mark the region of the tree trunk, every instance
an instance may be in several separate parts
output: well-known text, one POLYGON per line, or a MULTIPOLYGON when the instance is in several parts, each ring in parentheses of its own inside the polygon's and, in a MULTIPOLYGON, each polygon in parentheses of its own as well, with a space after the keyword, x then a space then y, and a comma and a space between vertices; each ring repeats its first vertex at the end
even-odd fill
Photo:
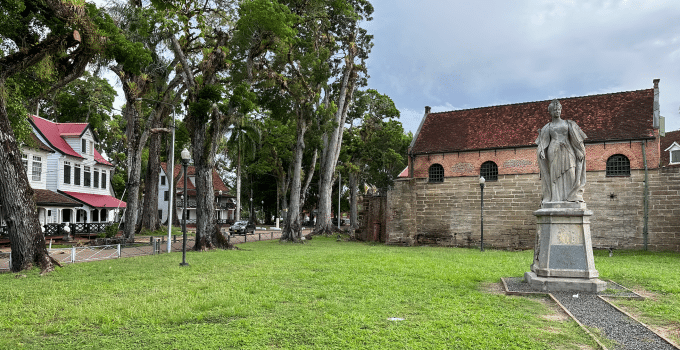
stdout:
POLYGON ((358 207, 357 209, 358 193, 357 174, 353 172, 350 172, 349 177, 350 199, 350 229, 355 230, 359 227, 358 220, 358 207))
POLYGON ((301 182, 301 175, 302 161, 305 145, 304 138, 307 127, 306 121, 302 118, 298 118, 297 137, 295 148, 295 154, 290 196, 286 221, 286 225, 282 233, 280 241, 287 241, 296 242, 300 241, 302 228, 300 216, 301 182))
POLYGON ((241 217, 240 215, 241 209, 241 155, 240 144, 239 144, 237 165, 236 186, 236 221, 239 221, 241 217))
POLYGON ((3 101, 0 102, 0 208, 6 222, 10 241, 12 271, 16 272, 29 269, 35 265, 39 266, 42 274, 54 270, 53 262, 46 249, 44 236, 41 229, 34 197, 34 193, 29 184, 27 176, 21 160, 21 153, 18 148, 3 101))
POLYGON ((306 173, 306 179, 301 191, 301 196, 300 205, 301 209, 305 205, 308 193, 309 187, 311 183, 314 173, 316 167, 316 163, 318 158, 318 149, 315 149, 312 157, 312 161, 310 162, 309 167, 306 173))
POLYGON ((356 80, 356 76, 353 65, 348 64, 345 70, 341 87, 339 92, 338 107, 334 120, 335 126, 330 134, 324 133, 324 146, 321 158, 319 188, 319 210, 315 227, 314 234, 327 234, 335 232, 338 230, 337 226, 332 225, 331 217, 332 213, 332 189, 334 181, 334 175, 341 148, 345 122, 354 91, 354 80, 356 80))
MULTIPOLYGON (((155 231, 160 228, 160 224, 158 216, 159 179, 160 171, 160 156, 161 134, 155 133, 150 135, 148 165, 145 182, 144 201, 143 206, 141 227, 146 230, 155 231)), ((155 125, 152 127, 157 127, 160 125, 155 125)))

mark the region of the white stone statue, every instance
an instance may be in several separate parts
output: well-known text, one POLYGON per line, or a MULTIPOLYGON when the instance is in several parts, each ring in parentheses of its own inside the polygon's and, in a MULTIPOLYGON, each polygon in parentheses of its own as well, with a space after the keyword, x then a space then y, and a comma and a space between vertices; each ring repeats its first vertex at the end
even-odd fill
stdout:
POLYGON ((537 150, 543 194, 542 202, 583 202, 583 193, 586 182, 586 169, 584 140, 587 136, 574 121, 561 119, 561 104, 555 98, 548 107, 552 120, 541 129, 535 142, 538 146, 537 150))

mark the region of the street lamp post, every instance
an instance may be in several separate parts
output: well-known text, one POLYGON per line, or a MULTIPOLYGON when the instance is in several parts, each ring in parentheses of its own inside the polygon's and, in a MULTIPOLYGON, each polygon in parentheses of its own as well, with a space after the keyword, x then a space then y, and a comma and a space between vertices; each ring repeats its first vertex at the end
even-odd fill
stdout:
POLYGON ((485 180, 483 176, 480 176, 479 181, 479 183, 481 191, 481 234, 480 247, 480 251, 483 252, 484 250, 483 236, 484 232, 484 195, 485 180))
POLYGON ((266 216, 264 210, 264 202, 262 199, 261 204, 261 206, 263 214, 263 225, 266 220, 266 216))
MULTIPOLYGON (((250 197, 250 222, 253 223, 254 223, 254 216, 253 203, 253 199, 254 198, 250 197)), ((251 194, 252 196, 252 193, 251 194)))
POLYGON ((182 261, 179 266, 187 266, 190 264, 186 263, 186 250, 187 232, 186 227, 187 205, 187 167, 190 159, 190 155, 189 151, 185 148, 181 153, 182 162, 183 168, 184 185, 183 206, 183 211, 182 216, 183 222, 182 226, 183 236, 182 257, 182 261))

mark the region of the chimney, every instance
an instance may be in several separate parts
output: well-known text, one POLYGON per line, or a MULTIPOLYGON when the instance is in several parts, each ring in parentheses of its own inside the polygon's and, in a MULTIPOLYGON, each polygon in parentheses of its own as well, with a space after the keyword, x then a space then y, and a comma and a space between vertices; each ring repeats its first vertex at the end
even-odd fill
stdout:
POLYGON ((425 106, 425 114, 429 114, 431 110, 431 107, 429 106, 425 106))
POLYGON ((660 127, 660 121, 659 123, 660 115, 659 92, 659 83, 660 79, 655 79, 653 80, 654 88, 653 113, 653 128, 655 129, 659 129, 660 127))

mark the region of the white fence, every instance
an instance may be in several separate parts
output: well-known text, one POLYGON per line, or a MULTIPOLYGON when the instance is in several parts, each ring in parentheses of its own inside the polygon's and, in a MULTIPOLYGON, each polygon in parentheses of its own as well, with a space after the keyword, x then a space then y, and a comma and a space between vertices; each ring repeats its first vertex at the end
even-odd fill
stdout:
MULTIPOLYGON (((166 237, 150 237, 149 240, 142 243, 138 242, 129 245, 113 244, 94 246, 76 246, 64 248, 47 249, 50 255, 62 264, 102 260, 138 256, 159 254, 167 252, 167 244, 166 237)), ((247 235, 225 235, 229 243, 236 244, 255 241, 280 239, 281 235, 281 231, 272 230, 268 232, 257 232, 247 235)), ((0 272, 6 272, 11 270, 11 252, 0 252, 0 272)), ((181 236, 173 238, 171 245, 171 252, 181 252, 182 248, 182 241, 181 236)), ((193 249, 194 242, 193 237, 188 237, 186 251, 193 249)))

